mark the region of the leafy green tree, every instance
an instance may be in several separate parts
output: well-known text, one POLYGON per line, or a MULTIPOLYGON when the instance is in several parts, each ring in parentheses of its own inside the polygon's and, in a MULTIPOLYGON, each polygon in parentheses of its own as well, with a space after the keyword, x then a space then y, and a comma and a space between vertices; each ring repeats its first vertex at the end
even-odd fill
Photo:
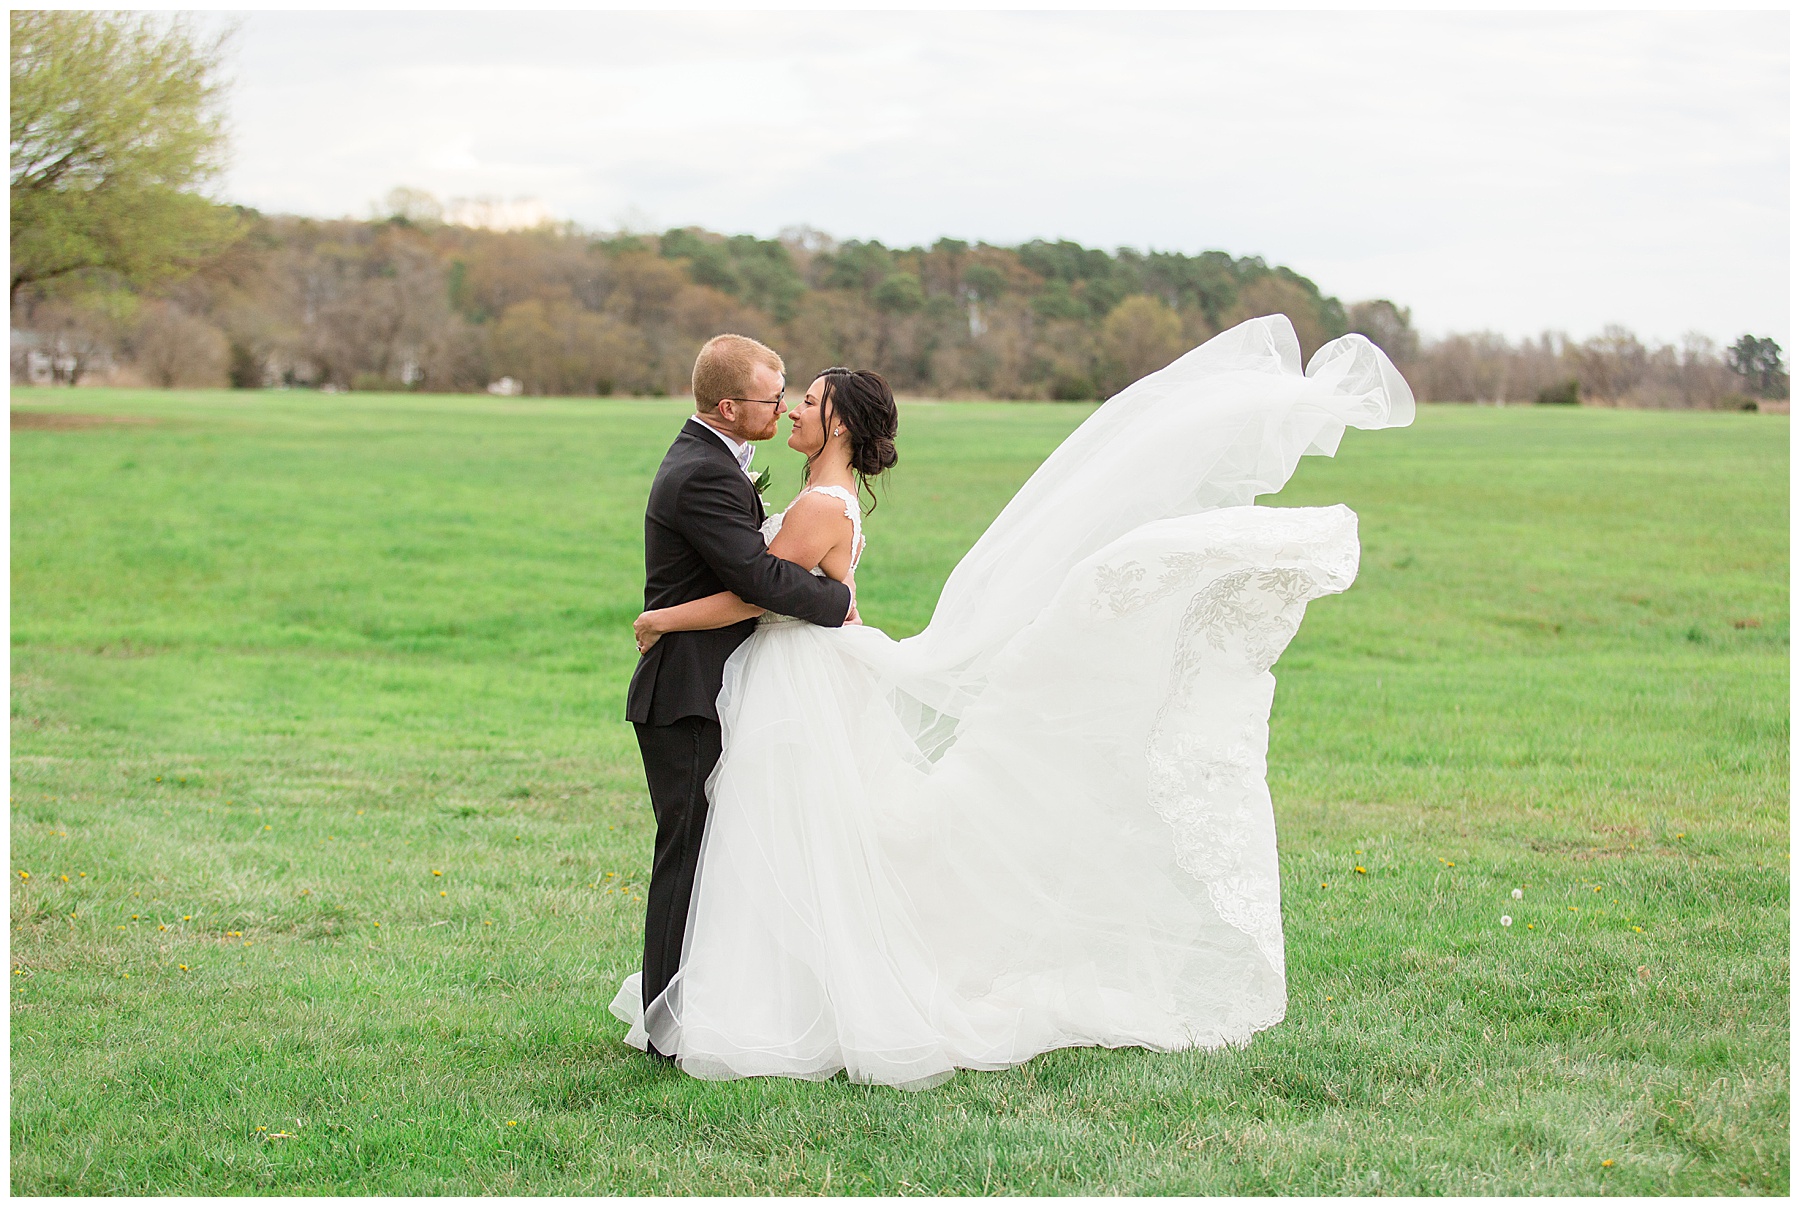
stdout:
POLYGON ((1051 320, 1079 320, 1087 315, 1088 307, 1074 295, 1066 281, 1057 278, 1049 282, 1045 290, 1034 297, 1031 302, 1032 310, 1043 318, 1051 320))
POLYGON ((110 273, 131 283, 145 283, 189 271, 213 257, 236 237, 241 226, 233 210, 216 205, 195 190, 217 176, 226 142, 218 108, 223 38, 203 39, 183 17, 76 11, 14 11, 11 15, 11 294, 15 300, 22 288, 90 270, 110 273))
POLYGON ((1730 369, 1745 379, 1747 388, 1755 395, 1770 399, 1786 397, 1789 386, 1789 376, 1785 369, 1780 346, 1771 338, 1759 338, 1746 334, 1725 351, 1725 360, 1730 369))
POLYGON ((923 307, 925 299, 920 280, 912 273, 898 272, 891 275, 874 290, 873 301, 878 309, 889 314, 914 314, 923 307))
POLYGON ((966 268, 962 274, 962 281, 975 299, 990 302, 997 300, 1004 293, 1006 281, 1005 275, 998 269, 988 264, 978 263, 966 268))
POLYGON ((895 266, 891 252, 878 241, 849 241, 840 246, 835 253, 819 255, 817 262, 824 271, 821 287, 866 292, 877 287, 893 273, 895 266))

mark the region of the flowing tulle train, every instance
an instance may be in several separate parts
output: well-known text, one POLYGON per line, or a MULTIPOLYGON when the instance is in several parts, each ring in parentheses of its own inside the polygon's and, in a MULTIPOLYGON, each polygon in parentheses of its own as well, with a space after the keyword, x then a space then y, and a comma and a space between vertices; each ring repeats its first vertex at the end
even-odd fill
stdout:
POLYGON ((1349 587, 1359 559, 1355 516, 1345 507, 1272 509, 1249 504, 1284 483, 1303 452, 1334 452, 1345 426, 1387 427, 1411 421, 1412 398, 1383 356, 1358 336, 1325 346, 1302 376, 1292 328, 1280 317, 1244 323, 1107 402, 1051 456, 953 572, 928 629, 899 643, 868 627, 828 630, 780 619, 762 625, 729 662, 719 705, 725 733, 680 971, 667 992, 643 1011, 634 975, 612 1003, 638 1047, 650 1039, 698 1078, 783 1075, 927 1088, 959 1068, 1002 1069, 1055 1047, 1138 1045, 1163 1051, 1243 1042, 1284 1015, 1285 983, 1275 836, 1264 766, 1274 662, 1296 630, 1308 600, 1349 587))

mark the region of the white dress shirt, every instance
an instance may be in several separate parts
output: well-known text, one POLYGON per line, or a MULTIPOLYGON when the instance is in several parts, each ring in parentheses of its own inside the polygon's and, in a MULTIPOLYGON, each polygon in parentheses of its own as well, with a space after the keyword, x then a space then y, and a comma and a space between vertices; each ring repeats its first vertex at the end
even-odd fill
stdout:
POLYGON ((697 415, 690 416, 690 421, 698 425, 719 439, 731 452, 742 470, 748 472, 753 456, 753 446, 748 442, 740 442, 707 423, 697 415))

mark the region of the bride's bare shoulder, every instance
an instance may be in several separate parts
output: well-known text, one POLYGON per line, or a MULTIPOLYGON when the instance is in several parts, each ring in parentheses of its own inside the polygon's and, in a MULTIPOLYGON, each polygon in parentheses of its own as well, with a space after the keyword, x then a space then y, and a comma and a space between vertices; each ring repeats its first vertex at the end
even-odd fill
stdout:
POLYGON ((832 495, 814 489, 799 494, 789 506, 785 514, 784 528, 788 525, 798 523, 813 527, 829 527, 834 531, 839 526, 849 527, 844 501, 832 495))

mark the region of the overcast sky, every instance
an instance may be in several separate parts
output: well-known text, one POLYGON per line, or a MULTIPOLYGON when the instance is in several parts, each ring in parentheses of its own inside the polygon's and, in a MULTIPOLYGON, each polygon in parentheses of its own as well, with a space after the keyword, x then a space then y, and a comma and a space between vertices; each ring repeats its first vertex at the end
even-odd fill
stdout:
POLYGON ((1726 341, 1748 330, 1788 343, 1788 16, 1784 13, 1138 13, 312 13, 244 14, 231 58, 234 159, 222 195, 267 211, 363 217, 395 185, 453 196, 536 197, 555 215, 598 229, 687 225, 767 236, 801 223, 835 235, 911 246, 946 236, 999 243, 1063 237, 1094 246, 1255 254, 1292 267, 1347 301, 1384 295, 1410 307, 1426 332, 1488 328, 1517 335, 1555 328, 1583 338, 1611 321, 1666 340, 1695 329, 1726 341))

